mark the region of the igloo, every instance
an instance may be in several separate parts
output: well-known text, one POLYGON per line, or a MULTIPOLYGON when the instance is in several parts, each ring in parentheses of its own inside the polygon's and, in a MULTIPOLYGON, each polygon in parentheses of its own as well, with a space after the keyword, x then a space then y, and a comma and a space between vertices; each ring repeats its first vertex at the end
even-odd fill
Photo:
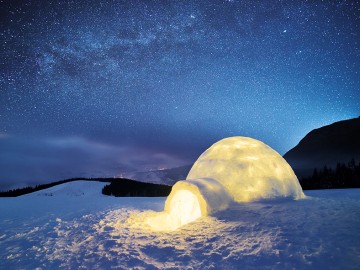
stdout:
POLYGON ((221 140, 214 144, 201 155, 192 167, 186 180, 206 177, 214 179, 223 185, 235 202, 247 202, 262 199, 269 199, 279 197, 291 197, 295 199, 303 198, 304 194, 297 178, 290 166, 280 154, 262 142, 248 137, 232 137, 221 140))
POLYGON ((266 199, 283 198, 301 199, 305 197, 297 178, 289 164, 274 150, 260 141, 247 137, 238 136, 223 139, 214 144, 201 155, 194 164, 185 180, 179 181, 173 186, 172 190, 165 203, 164 211, 146 221, 153 228, 159 230, 173 230, 198 218, 227 208, 231 202, 248 202, 266 199))

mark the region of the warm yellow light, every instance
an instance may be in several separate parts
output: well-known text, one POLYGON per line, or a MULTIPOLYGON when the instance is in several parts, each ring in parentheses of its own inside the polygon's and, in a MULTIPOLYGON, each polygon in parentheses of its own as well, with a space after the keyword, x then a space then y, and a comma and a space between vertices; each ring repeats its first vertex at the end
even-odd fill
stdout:
POLYGON ((146 222, 154 229, 163 231, 170 230, 174 230, 201 217, 201 212, 199 203, 198 199, 195 194, 187 190, 178 190, 176 193, 168 203, 168 209, 152 217, 149 217, 146 222))
POLYGON ((223 185, 234 201, 239 202, 247 202, 262 199, 269 199, 277 197, 288 197, 296 199, 304 198, 303 192, 297 178, 289 164, 274 150, 260 141, 246 137, 230 137, 222 140, 214 144, 202 154, 194 164, 189 173, 186 179, 207 178, 211 178, 217 181, 223 185))
POLYGON ((183 181, 179 181, 173 186, 172 190, 165 203, 164 211, 146 219, 148 225, 155 230, 159 230, 163 231, 170 230, 174 230, 197 219, 202 216, 206 216, 217 211, 226 209, 228 206, 231 199, 221 184, 211 179, 202 178, 198 179, 195 179, 183 181))
POLYGON ((227 208, 231 201, 244 202, 282 197, 297 199, 305 197, 297 178, 290 166, 277 152, 258 140, 245 137, 234 137, 224 139, 216 143, 203 153, 195 163, 184 181, 179 181, 173 186, 172 190, 165 203, 164 211, 148 218, 146 222, 155 230, 174 230, 201 217, 227 208))
POLYGON ((170 216, 174 217, 176 223, 181 226, 188 223, 193 221, 200 217, 201 217, 201 212, 199 203, 197 198, 194 194, 189 191, 185 190, 179 190, 172 199, 170 203, 170 216))

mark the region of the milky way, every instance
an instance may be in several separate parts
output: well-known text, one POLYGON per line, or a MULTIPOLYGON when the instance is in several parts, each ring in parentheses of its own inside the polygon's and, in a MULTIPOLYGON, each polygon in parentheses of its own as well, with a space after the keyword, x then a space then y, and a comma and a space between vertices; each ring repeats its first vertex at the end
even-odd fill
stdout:
MULTIPOLYGON (((126 154, 142 153, 135 163, 142 169, 177 166, 191 163, 208 146, 221 138, 236 135, 249 136, 262 140, 281 153, 290 149, 311 129, 339 120, 358 116, 360 112, 360 62, 359 37, 360 5, 358 1, 118 1, 8 1, 0 1, 1 42, 0 75, 0 143, 7 150, 0 155, 0 161, 8 162, 10 154, 18 160, 21 156, 43 156, 38 148, 27 151, 25 145, 43 142, 47 140, 67 142, 76 140, 93 145, 103 144, 115 147, 127 147, 126 154), (155 156, 164 155, 164 159, 158 162, 150 161, 155 156)), ((120 159, 112 169, 99 167, 99 171, 115 174, 135 167, 124 164, 124 159, 120 159)), ((53 169, 50 175, 56 179, 59 169, 53 169)), ((0 178, 13 176, 10 171, 0 178)), ((35 163, 41 170, 43 163, 35 163)))

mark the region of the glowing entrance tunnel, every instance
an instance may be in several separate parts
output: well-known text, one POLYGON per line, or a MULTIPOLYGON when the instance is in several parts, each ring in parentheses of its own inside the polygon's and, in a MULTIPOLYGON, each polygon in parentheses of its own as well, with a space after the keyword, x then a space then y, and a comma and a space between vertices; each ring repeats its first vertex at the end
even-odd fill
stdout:
POLYGON ((224 187, 218 182, 210 178, 200 178, 189 180, 179 181, 174 185, 170 194, 165 202, 164 212, 159 213, 154 216, 147 219, 147 223, 155 230, 173 230, 178 228, 197 219, 202 216, 206 216, 217 211, 226 209, 231 201, 231 199, 224 187))
POLYGON ((176 183, 166 201, 164 211, 146 220, 153 229, 160 230, 172 230, 193 221, 202 216, 208 215, 217 211, 226 209, 231 201, 240 202, 248 202, 257 200, 284 197, 296 199, 300 199, 305 197, 297 178, 290 166, 277 152, 258 140, 246 137, 230 137, 222 140, 214 144, 202 154, 194 164, 188 175, 187 179, 176 183))

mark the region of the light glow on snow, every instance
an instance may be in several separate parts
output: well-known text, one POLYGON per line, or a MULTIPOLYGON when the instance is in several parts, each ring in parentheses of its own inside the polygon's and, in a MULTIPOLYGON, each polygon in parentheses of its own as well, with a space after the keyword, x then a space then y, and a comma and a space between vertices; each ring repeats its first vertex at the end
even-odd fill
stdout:
POLYGON ((289 164, 274 150, 260 141, 246 137, 230 137, 216 143, 203 153, 194 164, 188 175, 186 180, 177 182, 173 187, 171 192, 165 203, 164 211, 148 218, 146 223, 156 230, 174 230, 201 217, 226 209, 231 201, 240 202, 257 201, 263 199, 285 198, 300 199, 305 197, 297 178, 289 164))

